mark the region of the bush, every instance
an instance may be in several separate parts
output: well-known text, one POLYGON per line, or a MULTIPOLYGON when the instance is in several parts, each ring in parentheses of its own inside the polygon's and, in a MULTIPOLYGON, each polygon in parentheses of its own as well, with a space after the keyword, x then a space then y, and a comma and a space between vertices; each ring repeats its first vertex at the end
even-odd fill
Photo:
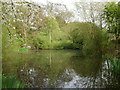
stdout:
POLYGON ((74 22, 70 23, 66 26, 65 31, 67 35, 68 33, 68 36, 70 39, 72 43, 72 45, 71 43, 73 49, 80 49, 82 50, 84 54, 90 54, 92 55, 97 53, 98 55, 101 51, 101 34, 100 30, 96 25, 89 22, 74 22))

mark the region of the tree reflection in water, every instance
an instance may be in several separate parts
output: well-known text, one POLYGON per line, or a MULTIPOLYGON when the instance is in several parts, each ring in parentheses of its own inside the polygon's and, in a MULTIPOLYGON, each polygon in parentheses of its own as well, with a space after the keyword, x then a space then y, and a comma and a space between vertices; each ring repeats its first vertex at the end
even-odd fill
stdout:
MULTIPOLYGON (((31 88, 45 87, 50 88, 58 87, 59 88, 90 88, 113 87, 119 87, 119 84, 117 80, 112 73, 109 67, 108 66, 108 62, 99 58, 94 57, 96 58, 82 57, 78 56, 79 51, 71 50, 50 50, 52 51, 44 50, 46 51, 35 52, 34 54, 30 55, 28 54, 24 56, 25 55, 19 55, 16 57, 22 57, 23 60, 22 61, 19 65, 18 62, 13 63, 5 62, 4 63, 4 69, 3 68, 4 73, 7 73, 8 71, 4 71, 7 70, 8 70, 6 66, 10 64, 9 70, 9 73, 16 73, 21 81, 25 82, 26 86, 26 87, 31 88), (16 71, 12 71, 16 69, 16 64, 17 66, 17 73, 16 71), (50 61, 51 59, 51 63, 50 61)), ((20 59, 22 58, 18 58, 18 61, 22 60, 20 59)))

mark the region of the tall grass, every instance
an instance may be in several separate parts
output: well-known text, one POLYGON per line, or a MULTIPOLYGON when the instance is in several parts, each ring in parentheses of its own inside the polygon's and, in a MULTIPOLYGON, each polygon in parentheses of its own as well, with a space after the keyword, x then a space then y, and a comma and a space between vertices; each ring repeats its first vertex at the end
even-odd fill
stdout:
POLYGON ((26 86, 24 84, 19 81, 16 77, 17 76, 2 76, 2 88, 24 88, 26 86))

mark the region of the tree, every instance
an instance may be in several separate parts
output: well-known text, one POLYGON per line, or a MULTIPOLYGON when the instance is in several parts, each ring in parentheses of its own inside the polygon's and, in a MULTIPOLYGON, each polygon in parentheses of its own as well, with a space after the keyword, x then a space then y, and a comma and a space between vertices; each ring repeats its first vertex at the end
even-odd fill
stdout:
POLYGON ((56 18, 56 21, 57 19, 59 23, 60 21, 58 20, 61 20, 57 18, 60 17, 61 19, 65 19, 63 20, 67 23, 71 22, 71 18, 73 15, 73 13, 67 9, 66 5, 57 3, 54 3, 48 2, 46 6, 46 12, 48 13, 49 17, 56 18))
POLYGON ((7 29, 9 33, 8 33, 11 40, 15 39, 14 38, 14 37, 18 38, 18 42, 19 40, 22 44, 21 45, 21 47, 24 43, 29 44, 28 40, 30 39, 30 36, 32 32, 41 30, 42 26, 43 28, 43 23, 42 19, 46 16, 42 15, 44 14, 43 12, 43 8, 38 5, 34 4, 35 3, 23 2, 14 2, 11 0, 11 2, 1 2, 2 4, 2 11, 3 11, 2 15, 2 19, 4 27, 6 27, 6 31, 7 29))
POLYGON ((104 18, 107 24, 109 32, 114 34, 117 41, 118 37, 119 39, 120 33, 120 2, 116 3, 117 2, 109 2, 111 3, 107 3, 105 7, 104 14, 104 18))
POLYGON ((97 25, 102 29, 103 18, 102 20, 103 15, 104 3, 100 2, 76 2, 75 4, 77 11, 76 12, 78 13, 79 17, 81 17, 82 18, 84 22, 91 22, 97 25))

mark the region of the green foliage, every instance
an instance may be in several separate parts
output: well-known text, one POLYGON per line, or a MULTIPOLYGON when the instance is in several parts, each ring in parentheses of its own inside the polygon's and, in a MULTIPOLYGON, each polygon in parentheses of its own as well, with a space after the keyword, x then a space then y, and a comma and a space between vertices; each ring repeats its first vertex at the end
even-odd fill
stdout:
MULTIPOLYGON (((7 18, 7 20, 3 19, 6 21, 6 25, 4 22, 4 25, 3 30, 4 28, 3 35, 4 33, 3 42, 3 46, 4 46, 3 50, 10 51, 14 51, 14 50, 18 51, 18 49, 19 49, 20 52, 27 51, 23 49, 20 49, 19 48, 23 48, 24 46, 24 44, 31 46, 32 48, 39 49, 79 49, 83 51, 83 53, 87 54, 100 53, 102 48, 104 49, 107 45, 106 32, 104 34, 104 31, 100 31, 100 30, 96 25, 89 22, 72 22, 68 23, 70 18, 66 17, 72 15, 69 13, 62 13, 62 12, 55 16, 54 12, 51 11, 52 14, 53 12, 53 16, 43 16, 42 8, 41 8, 36 5, 34 6, 33 4, 29 3, 28 6, 21 6, 22 2, 19 6, 15 5, 13 6, 17 6, 11 11, 14 12, 14 15, 10 14, 5 14, 5 15, 7 18), (36 17, 33 18, 32 13, 36 14, 36 17), (37 11, 41 10, 40 11, 39 13, 35 11, 33 10, 35 9, 37 9, 37 11), (29 12, 30 9, 34 11, 29 12), (22 15, 20 14, 24 13, 24 15, 22 15), (12 50, 7 50, 10 48, 12 50), (30 22, 29 19, 30 18, 31 18, 30 22), (16 11, 14 10, 15 8, 16 10, 16 11), (33 6, 32 8, 30 7, 33 6), (10 42, 7 41, 12 41, 10 42)), ((4 13, 10 10, 8 8, 12 6, 5 4, 3 8, 1 9, 4 9, 4 13)), ((50 11, 45 11, 48 13, 50 13, 50 11)))
POLYGON ((2 76, 2 88, 24 88, 26 86, 18 80, 15 76, 9 76, 5 77, 7 76, 2 76))
MULTIPOLYGON (((2 3, 3 7, 2 5, 3 12, 4 14, 2 16, 3 22, 4 20, 3 26, 4 24, 3 29, 4 30, 5 30, 9 33, 7 33, 8 35, 6 36, 10 38, 7 40, 11 40, 12 41, 12 45, 14 41, 14 44, 19 44, 17 45, 14 45, 14 47, 15 49, 15 46, 17 46, 19 49, 19 47, 23 47, 23 43, 24 45, 26 42, 27 46, 29 41, 28 40, 32 31, 33 33, 34 31, 35 30, 30 27, 39 28, 42 26, 41 20, 38 20, 43 18, 42 14, 41 16, 42 9, 37 5, 33 5, 35 4, 24 2, 26 3, 18 3, 16 2, 15 4, 15 2, 11 3, 3 2, 2 3), (32 13, 36 14, 36 17, 33 18, 32 13), (31 18, 31 20, 29 23, 29 18, 31 18), (31 25, 31 21, 32 23, 34 25, 31 25), (35 11, 37 8, 37 12, 35 11), (16 6, 16 3, 18 4, 16 6)), ((16 50, 14 49, 12 49, 10 50, 16 50)))
POLYGON ((120 59, 118 58, 113 58, 109 61, 112 61, 110 62, 112 69, 113 67, 113 71, 117 74, 120 74, 120 59))
POLYGON ((46 33, 42 32, 37 32, 35 36, 34 33, 32 37, 31 40, 32 38, 32 43, 35 48, 40 49, 45 48, 46 47, 47 49, 49 44, 48 39, 50 38, 46 37, 46 33))
POLYGON ((119 21, 120 15, 120 4, 115 2, 109 2, 111 3, 107 3, 107 5, 105 7, 104 14, 104 18, 108 26, 109 32, 114 34, 117 40, 119 38, 120 28, 120 19, 119 21))
POLYGON ((107 31, 106 29, 102 29, 101 32, 101 46, 102 52, 103 54, 108 53, 111 48, 115 47, 115 44, 110 41, 111 38, 109 37, 111 36, 107 31))
POLYGON ((28 48, 19 48, 19 52, 24 53, 28 52, 28 48))
POLYGON ((61 48, 59 46, 61 42, 62 37, 63 35, 61 34, 63 34, 59 27, 59 26, 56 20, 49 17, 47 17, 44 19, 46 23, 45 22, 45 26, 40 30, 42 31, 38 31, 34 33, 36 34, 33 34, 32 39, 31 37, 32 41, 33 46, 34 46, 39 49, 55 49, 59 48, 57 49, 61 48))
MULTIPOLYGON (((2 8, 3 12, 2 17, 3 21, 4 21, 2 29, 2 45, 3 57, 4 61, 8 60, 11 65, 8 67, 15 67, 16 69, 16 64, 21 62, 22 60, 20 56, 18 57, 17 58, 15 53, 14 60, 12 57, 10 61, 11 54, 9 53, 17 52, 24 53, 28 52, 28 48, 25 47, 24 44, 29 45, 33 48, 38 49, 77 49, 81 50, 82 55, 101 55, 101 52, 105 52, 110 48, 114 47, 115 45, 114 44, 110 42, 110 34, 105 29, 101 30, 100 29, 99 27, 92 23, 88 22, 70 22, 70 21, 72 14, 71 12, 55 12, 59 14, 55 14, 51 8, 53 8, 52 5, 49 11, 48 12, 42 8, 41 8, 37 5, 29 3, 19 3, 19 5, 13 5, 9 3, 10 4, 4 3, 2 8), (43 11, 41 10, 45 11, 47 12, 41 12, 43 11), (44 14, 47 13, 46 15, 44 14)), ((58 58, 54 57, 52 57, 51 50, 48 55, 50 54, 50 56, 47 56, 42 60, 35 61, 35 66, 39 66, 36 64, 40 64, 41 68, 41 69, 45 70, 46 66, 50 66, 53 70, 48 67, 49 72, 46 71, 45 73, 49 73, 52 81, 55 81, 60 72, 65 66, 67 66, 64 59, 64 53, 62 52, 59 53, 63 53, 62 60, 60 54, 57 54, 58 58), (51 59, 53 59, 52 64, 52 68, 51 65, 51 59), (53 67, 56 65, 57 65, 57 67, 53 67), (41 63, 36 63, 36 62, 40 62, 41 63), (62 64, 64 67, 61 67, 62 64)), ((120 29, 119 15, 120 10, 119 7, 119 3, 117 4, 113 2, 112 3, 108 3, 105 7, 104 13, 105 17, 104 18, 108 26, 109 30, 109 32, 115 35, 116 39, 120 38, 119 37, 120 29)), ((3 88, 22 88, 25 86, 19 82, 15 76, 6 76, 8 77, 3 76, 3 88)), ((115 58, 111 59, 111 66, 112 66, 115 73, 120 73, 120 61, 118 58, 115 58)), ((89 64, 89 60, 88 60, 82 65, 84 66, 86 65, 87 68, 85 72, 92 66, 93 62, 89 64)), ((34 59, 36 60, 39 57, 35 55, 34 59)), ((33 60, 28 57, 29 58, 25 58, 25 60, 33 60)), ((65 52, 66 56, 70 54, 65 52)), ((47 55, 46 51, 43 55, 47 55)), ((71 60, 67 57, 67 61, 71 60)), ((77 64, 79 64, 83 61, 81 60, 82 61, 77 64)), ((44 78, 44 74, 43 72, 43 76, 44 78)), ((42 56, 38 56, 41 57, 42 59, 42 56)))
POLYGON ((3 27, 2 34, 2 49, 3 53, 7 53, 8 51, 8 53, 12 51, 18 51, 18 47, 19 47, 21 42, 18 40, 16 39, 18 38, 11 33, 11 35, 6 28, 7 27, 3 27))
POLYGON ((102 51, 100 50, 101 48, 102 41, 101 43, 102 34, 101 36, 102 33, 98 27, 94 24, 87 22, 72 22, 74 23, 69 23, 65 28, 64 26, 64 31, 66 34, 68 38, 69 41, 70 39, 73 50, 74 49, 81 49, 84 53, 89 54, 93 54, 93 52, 95 53, 99 53, 102 51))

